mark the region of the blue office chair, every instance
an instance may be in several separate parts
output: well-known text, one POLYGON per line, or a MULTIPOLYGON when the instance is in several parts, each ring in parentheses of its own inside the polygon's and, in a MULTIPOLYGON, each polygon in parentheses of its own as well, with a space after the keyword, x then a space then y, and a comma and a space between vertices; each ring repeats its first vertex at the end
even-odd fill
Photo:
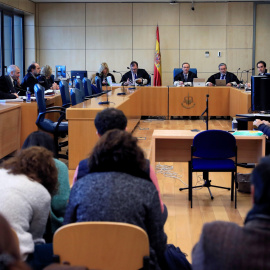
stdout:
POLYGON ((61 80, 59 84, 60 91, 61 95, 62 103, 62 107, 68 108, 69 106, 70 108, 71 103, 69 90, 69 86, 66 80, 61 80))
POLYGON ((96 87, 98 92, 96 93, 101 93, 102 91, 102 82, 100 77, 98 76, 95 77, 95 81, 96 87))
MULTIPOLYGON (((176 76, 182 72, 182 68, 174 68, 173 73, 173 80, 175 77, 176 76)), ((195 68, 190 68, 190 71, 196 74, 197 76, 197 69, 195 68)))
POLYGON ((96 87, 90 83, 92 82, 87 78, 84 78, 83 81, 83 86, 85 95, 85 99, 88 99, 100 96, 100 95, 104 94, 103 92, 95 94, 93 90, 96 87))
POLYGON ((68 159, 67 155, 65 155, 59 154, 59 149, 60 151, 61 147, 67 146, 67 142, 62 143, 58 143, 58 138, 59 136, 64 137, 68 134, 68 122, 61 122, 66 119, 65 118, 66 114, 65 113, 65 109, 66 108, 57 106, 51 107, 46 108, 46 106, 44 94, 45 88, 40 85, 41 84, 37 84, 34 86, 34 90, 39 112, 38 117, 36 121, 36 125, 42 130, 47 132, 53 134, 54 138, 55 150, 56 148, 57 152, 58 158, 63 158, 68 159), (56 113, 60 115, 56 123, 51 120, 45 118, 45 115, 50 113, 56 113))
POLYGON ((82 91, 80 89, 76 88, 72 88, 70 92, 71 100, 73 106, 78 104, 84 101, 83 94, 82 96, 82 91))
POLYGON ((192 207, 192 189, 200 187, 207 187, 209 191, 212 201, 214 197, 211 192, 210 187, 213 187, 231 190, 231 201, 233 201, 234 193, 234 185, 235 187, 235 208, 237 208, 237 199, 236 184, 237 170, 237 151, 236 140, 234 136, 228 132, 220 130, 209 130, 198 133, 193 140, 193 144, 191 147, 191 161, 189 161, 189 184, 188 188, 180 188, 179 190, 181 191, 185 189, 189 189, 189 193, 188 197, 191 202, 191 209, 192 207), (224 187, 212 185, 209 179, 209 172, 231 172, 231 188, 224 187), (203 172, 204 185, 192 187, 192 172, 203 172), (230 159, 233 158, 234 160, 230 159))

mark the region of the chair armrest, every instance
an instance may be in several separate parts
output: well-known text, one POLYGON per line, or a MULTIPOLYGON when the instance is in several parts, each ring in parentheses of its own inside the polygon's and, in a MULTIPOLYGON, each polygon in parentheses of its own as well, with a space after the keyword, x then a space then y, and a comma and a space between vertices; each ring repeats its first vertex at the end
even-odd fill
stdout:
POLYGON ((55 106, 51 107, 46 107, 46 111, 57 109, 64 110, 66 110, 66 108, 59 106, 55 106))

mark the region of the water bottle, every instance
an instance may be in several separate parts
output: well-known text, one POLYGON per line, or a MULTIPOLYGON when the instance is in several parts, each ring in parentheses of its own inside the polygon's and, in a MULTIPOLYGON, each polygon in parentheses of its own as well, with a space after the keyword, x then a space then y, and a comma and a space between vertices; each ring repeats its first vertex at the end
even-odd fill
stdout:
POLYGON ((238 127, 238 123, 236 119, 236 117, 233 117, 232 125, 232 129, 233 131, 237 131, 238 127))
POLYGON ((70 78, 69 83, 69 92, 72 88, 72 80, 70 78))
POLYGON ((26 103, 31 103, 31 92, 29 87, 27 87, 26 96, 26 103))

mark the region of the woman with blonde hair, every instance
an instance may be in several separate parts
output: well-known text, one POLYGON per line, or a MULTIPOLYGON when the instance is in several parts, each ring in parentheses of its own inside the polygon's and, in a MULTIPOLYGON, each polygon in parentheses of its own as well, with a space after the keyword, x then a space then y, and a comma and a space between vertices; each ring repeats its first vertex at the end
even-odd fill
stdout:
POLYGON ((56 83, 51 81, 52 69, 49 65, 46 65, 41 68, 41 70, 40 74, 37 78, 39 82, 45 89, 45 90, 50 89, 55 90, 59 89, 59 87, 56 83))
POLYGON ((100 77, 102 82, 102 85, 106 85, 107 83, 107 77, 110 76, 112 80, 113 83, 115 83, 115 78, 113 74, 109 73, 109 68, 107 63, 106 62, 102 62, 100 66, 97 74, 95 75, 100 77))

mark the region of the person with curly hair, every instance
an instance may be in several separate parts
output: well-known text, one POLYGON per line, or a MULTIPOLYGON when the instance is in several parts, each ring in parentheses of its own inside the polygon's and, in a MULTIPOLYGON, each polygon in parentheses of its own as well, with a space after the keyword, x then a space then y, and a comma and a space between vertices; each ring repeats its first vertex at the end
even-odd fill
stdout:
POLYGON ((15 156, 3 162, 0 169, 0 212, 8 221, 17 234, 19 240, 20 252, 24 261, 27 261, 35 270, 42 269, 47 265, 52 262, 52 244, 45 244, 43 236, 49 214, 51 201, 51 196, 57 192, 57 171, 52 153, 43 147, 30 147, 30 148, 22 150, 15 156))
POLYGON ((50 89, 54 90, 58 90, 59 88, 59 87, 55 82, 51 81, 52 69, 49 65, 46 65, 41 68, 41 70, 40 75, 37 77, 38 83, 44 87, 46 91, 47 90, 50 89))

